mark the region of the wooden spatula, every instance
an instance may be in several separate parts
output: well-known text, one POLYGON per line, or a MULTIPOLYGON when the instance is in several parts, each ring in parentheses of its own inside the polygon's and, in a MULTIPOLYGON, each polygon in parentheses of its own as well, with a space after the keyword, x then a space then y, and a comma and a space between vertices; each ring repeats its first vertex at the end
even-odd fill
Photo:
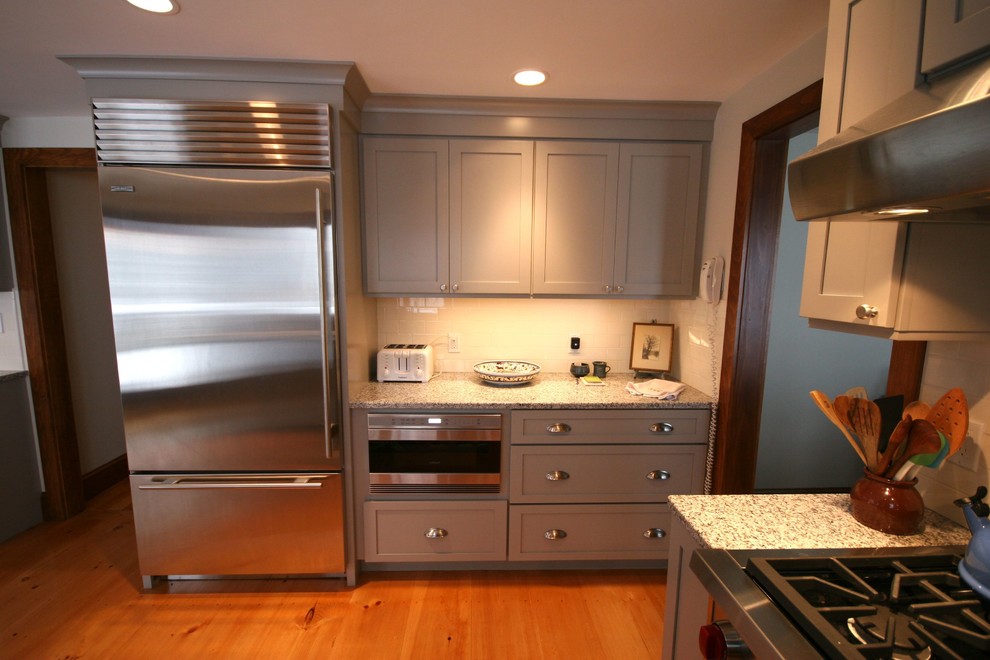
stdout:
POLYGON ((969 412, 967 400, 961 388, 953 388, 941 397, 931 409, 926 418, 930 422, 945 435, 949 442, 949 456, 957 451, 965 439, 969 424, 969 412))
POLYGON ((867 465, 867 460, 862 448, 849 432, 846 427, 837 415, 829 398, 823 393, 817 390, 814 390, 809 393, 813 400, 826 417, 841 431, 865 465, 867 465))
POLYGON ((877 405, 868 399, 858 398, 850 399, 849 421, 852 428, 861 441, 868 468, 873 472, 876 472, 879 460, 878 448, 882 422, 881 413, 877 405))

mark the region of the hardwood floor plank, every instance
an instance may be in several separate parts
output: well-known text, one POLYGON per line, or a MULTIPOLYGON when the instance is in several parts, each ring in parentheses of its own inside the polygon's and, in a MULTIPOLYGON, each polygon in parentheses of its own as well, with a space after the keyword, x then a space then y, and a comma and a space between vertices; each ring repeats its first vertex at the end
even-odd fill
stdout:
POLYGON ((120 658, 153 657, 188 658, 357 658, 372 660, 436 658, 492 660, 506 659, 595 658, 633 660, 660 657, 665 579, 663 570, 561 571, 456 571, 364 572, 356 588, 348 589, 341 580, 291 579, 176 580, 163 583, 148 593, 141 589, 129 495, 125 482, 96 497, 82 514, 64 522, 44 523, 0 545, 0 658, 120 658))

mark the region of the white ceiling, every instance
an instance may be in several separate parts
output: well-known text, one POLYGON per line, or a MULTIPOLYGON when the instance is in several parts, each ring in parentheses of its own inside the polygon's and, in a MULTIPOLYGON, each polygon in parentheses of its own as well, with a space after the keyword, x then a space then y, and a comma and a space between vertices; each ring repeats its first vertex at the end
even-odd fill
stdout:
POLYGON ((373 93, 591 99, 721 101, 825 26, 828 0, 351 0, 182 0, 179 14, 159 17, 134 9, 121 0, 0 0, 0 115, 11 117, 80 116, 88 113, 83 80, 56 55, 164 55, 355 62, 373 93), (540 67, 549 73, 549 81, 539 88, 523 89, 510 82, 512 73, 526 67, 540 67))

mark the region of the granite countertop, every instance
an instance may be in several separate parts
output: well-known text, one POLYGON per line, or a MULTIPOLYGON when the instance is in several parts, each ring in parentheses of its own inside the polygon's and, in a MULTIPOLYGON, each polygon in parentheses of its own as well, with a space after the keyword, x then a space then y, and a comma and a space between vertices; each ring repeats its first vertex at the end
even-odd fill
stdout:
POLYGON ((612 373, 605 380, 603 386, 578 385, 574 377, 566 373, 540 373, 531 384, 511 387, 487 385, 473 373, 450 373, 437 376, 428 383, 370 383, 351 387, 351 408, 397 409, 463 409, 486 408, 527 409, 581 408, 592 409, 645 409, 668 408, 702 409, 710 407, 712 398, 689 386, 673 401, 633 395, 624 390, 626 383, 632 380, 632 373, 612 373))
POLYGON ((734 550, 763 549, 808 549, 949 546, 967 544, 972 536, 969 530, 930 510, 926 512, 921 532, 903 536, 887 534, 865 527, 850 515, 849 494, 812 494, 805 495, 671 495, 669 499, 672 513, 680 519, 703 548, 734 550))
POLYGON ((25 371, 10 371, 0 370, 0 383, 9 380, 13 380, 24 376, 28 373, 25 371))

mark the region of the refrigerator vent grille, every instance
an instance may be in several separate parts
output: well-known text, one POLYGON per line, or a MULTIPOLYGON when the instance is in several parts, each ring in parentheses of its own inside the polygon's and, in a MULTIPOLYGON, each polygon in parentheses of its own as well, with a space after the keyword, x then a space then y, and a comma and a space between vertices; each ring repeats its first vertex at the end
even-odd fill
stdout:
POLYGON ((215 165, 256 167, 332 168, 330 106, 321 104, 295 104, 260 102, 200 102, 138 99, 92 99, 98 160, 102 163, 126 164, 215 165))

